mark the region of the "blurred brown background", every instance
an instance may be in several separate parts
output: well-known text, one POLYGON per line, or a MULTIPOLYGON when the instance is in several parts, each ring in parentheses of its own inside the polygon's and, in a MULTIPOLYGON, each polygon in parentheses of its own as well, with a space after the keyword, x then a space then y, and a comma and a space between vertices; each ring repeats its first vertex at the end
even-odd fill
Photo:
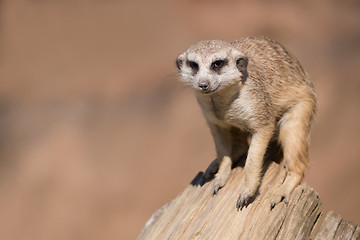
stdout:
POLYGON ((270 36, 287 46, 300 60, 314 80, 318 94, 319 110, 313 129, 311 151, 311 163, 305 179, 321 196, 325 211, 332 209, 347 219, 360 225, 360 83, 359 79, 360 55, 360 5, 358 1, 230 1, 102 0, 0 0, 0 239, 134 239, 154 211, 173 198, 186 187, 198 171, 203 171, 214 158, 215 152, 211 136, 191 91, 176 84, 175 58, 193 42, 204 39, 222 39, 230 41, 249 35, 260 34, 270 36))

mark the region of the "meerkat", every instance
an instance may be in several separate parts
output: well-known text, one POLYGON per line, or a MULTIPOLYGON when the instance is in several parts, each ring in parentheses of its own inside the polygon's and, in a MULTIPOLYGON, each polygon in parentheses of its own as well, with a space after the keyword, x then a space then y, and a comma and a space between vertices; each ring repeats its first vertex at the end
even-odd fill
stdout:
POLYGON ((313 85, 308 75, 295 57, 279 43, 266 37, 248 37, 231 43, 220 40, 201 41, 194 44, 176 59, 180 80, 195 91, 196 98, 202 110, 212 134, 215 143, 217 158, 210 165, 204 174, 204 178, 209 178, 216 173, 214 177, 213 193, 215 196, 228 180, 233 162, 242 157, 246 158, 244 169, 245 177, 236 206, 238 210, 243 208, 255 194, 260 184, 264 156, 270 141, 277 141, 282 148, 284 165, 286 170, 285 180, 271 199, 270 208, 283 201, 287 204, 291 193, 301 181, 304 175, 304 171, 308 163, 308 155, 310 126, 316 110, 316 97, 313 85))

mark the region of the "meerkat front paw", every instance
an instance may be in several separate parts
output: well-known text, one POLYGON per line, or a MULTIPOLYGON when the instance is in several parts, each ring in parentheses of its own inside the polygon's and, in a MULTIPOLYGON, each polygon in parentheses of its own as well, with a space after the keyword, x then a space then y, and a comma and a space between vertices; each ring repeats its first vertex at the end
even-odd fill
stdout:
POLYGON ((228 177, 224 176, 220 176, 217 174, 215 178, 213 190, 213 195, 217 195, 220 188, 222 188, 225 184, 227 180, 228 177))
POLYGON ((281 202, 284 202, 287 206, 289 201, 290 195, 291 194, 287 191, 284 191, 281 187, 280 189, 277 193, 273 194, 273 197, 271 199, 270 209, 272 210, 275 206, 281 202))
POLYGON ((224 157, 219 165, 219 168, 217 173, 215 176, 214 182, 213 195, 215 195, 218 193, 219 189, 223 187, 227 181, 230 175, 231 171, 231 166, 232 162, 230 158, 228 157, 224 157))
POLYGON ((244 186, 240 193, 240 195, 236 204, 237 211, 238 209, 242 210, 243 207, 247 205, 254 196, 256 192, 257 189, 255 188, 251 188, 244 186))
POLYGON ((280 195, 276 197, 275 196, 271 202, 270 207, 271 211, 275 206, 281 202, 284 202, 287 206, 289 201, 289 196, 284 195, 286 194, 281 194, 283 195, 280 195))
POLYGON ((223 174, 217 173, 215 177, 213 191, 213 195, 217 195, 220 188, 222 188, 225 184, 229 177, 230 173, 230 172, 226 173, 221 173, 223 174))
POLYGON ((271 200, 270 209, 273 209, 278 203, 283 202, 287 205, 288 205, 290 198, 291 193, 292 193, 296 186, 300 183, 302 178, 301 174, 297 174, 293 172, 289 172, 286 177, 284 183, 276 190, 273 192, 271 200))

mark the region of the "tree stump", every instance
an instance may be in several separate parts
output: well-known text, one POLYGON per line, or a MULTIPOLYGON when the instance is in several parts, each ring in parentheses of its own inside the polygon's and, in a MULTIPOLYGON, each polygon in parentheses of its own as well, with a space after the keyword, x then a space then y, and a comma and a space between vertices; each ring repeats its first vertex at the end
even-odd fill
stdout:
POLYGON ((184 191, 178 195, 175 199, 158 210, 146 224, 138 237, 139 240, 148 239, 264 239, 308 239, 313 238, 317 240, 322 239, 360 239, 360 230, 359 226, 344 220, 337 214, 330 212, 316 232, 314 230, 315 225, 319 225, 319 220, 322 214, 321 209, 322 203, 317 193, 304 183, 295 188, 290 198, 288 205, 281 203, 270 209, 270 197, 273 191, 282 183, 285 176, 285 171, 283 167, 275 162, 270 162, 265 168, 260 188, 254 200, 246 207, 238 211, 236 207, 236 203, 244 175, 243 168, 239 167, 233 168, 231 176, 225 186, 219 191, 218 195, 212 195, 213 181, 204 182, 202 177, 203 173, 199 173, 184 191))

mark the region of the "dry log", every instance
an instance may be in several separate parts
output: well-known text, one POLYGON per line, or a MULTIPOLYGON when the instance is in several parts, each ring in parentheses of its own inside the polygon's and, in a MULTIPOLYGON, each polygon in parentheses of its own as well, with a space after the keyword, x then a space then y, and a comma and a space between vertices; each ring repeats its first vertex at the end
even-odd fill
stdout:
MULTIPOLYGON (((298 186, 292 194, 288 205, 281 203, 270 210, 270 197, 272 193, 282 182, 285 176, 285 171, 283 167, 275 162, 270 162, 265 168, 261 186, 254 200, 246 207, 237 212, 236 203, 244 175, 243 168, 237 167, 232 170, 232 174, 226 185, 219 191, 218 195, 212 196, 212 182, 203 182, 201 171, 188 187, 171 202, 165 205, 156 212, 146 224, 138 237, 139 240, 148 239, 253 239, 310 239, 313 230, 321 215, 321 207, 322 203, 317 193, 304 183, 298 186)), ((359 239, 359 227, 342 219, 334 213, 329 213, 320 227, 314 239, 359 239)))
POLYGON ((331 211, 326 215, 324 222, 323 220, 323 222, 316 235, 315 240, 328 239, 334 239, 338 240, 347 239, 360 239, 360 227, 355 224, 350 222, 343 219, 342 219, 340 215, 331 211))

